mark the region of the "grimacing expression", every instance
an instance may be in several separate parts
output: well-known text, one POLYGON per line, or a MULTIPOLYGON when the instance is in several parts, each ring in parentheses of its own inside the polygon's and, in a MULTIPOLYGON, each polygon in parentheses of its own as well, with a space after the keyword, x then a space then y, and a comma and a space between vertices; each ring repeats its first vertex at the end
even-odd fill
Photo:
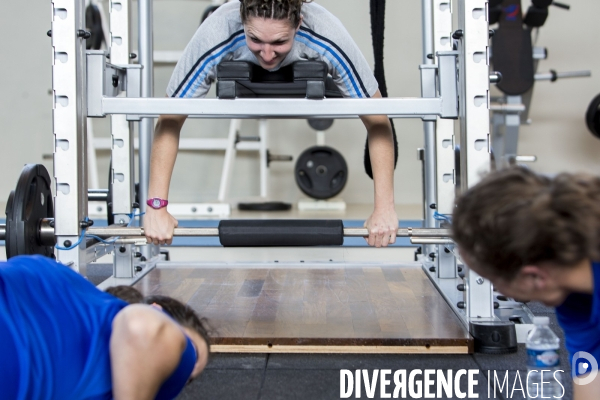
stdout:
POLYGON ((295 35, 298 29, 292 26, 289 20, 280 20, 255 17, 250 17, 244 25, 247 46, 257 59, 261 67, 267 70, 272 70, 278 66, 285 58, 289 53, 293 47, 295 35))

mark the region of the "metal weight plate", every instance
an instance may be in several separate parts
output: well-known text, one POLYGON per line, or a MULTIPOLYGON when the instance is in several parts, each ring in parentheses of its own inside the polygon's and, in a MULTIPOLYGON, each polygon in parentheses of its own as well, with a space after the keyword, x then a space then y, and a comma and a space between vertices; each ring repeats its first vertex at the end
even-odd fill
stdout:
POLYGON ((324 146, 314 146, 304 151, 298 158, 295 168, 295 176, 296 182, 302 192, 311 197, 317 199, 326 199, 334 197, 342 191, 345 186, 347 181, 348 171, 347 165, 342 155, 336 150, 330 147, 324 146))
POLYGON ((19 255, 26 255, 37 254, 49 257, 54 257, 54 248, 41 243, 39 237, 40 221, 45 218, 53 218, 53 202, 51 188, 51 180, 48 172, 43 165, 33 164, 27 164, 22 171, 15 190, 10 194, 6 209, 6 257, 10 258, 19 255))

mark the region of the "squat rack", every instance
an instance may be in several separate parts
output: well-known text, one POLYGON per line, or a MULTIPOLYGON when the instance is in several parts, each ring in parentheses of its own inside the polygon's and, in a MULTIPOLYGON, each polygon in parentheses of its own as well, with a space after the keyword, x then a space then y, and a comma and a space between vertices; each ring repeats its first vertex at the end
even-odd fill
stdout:
MULTIPOLYGON (((464 190, 474 185, 490 167, 489 70, 487 0, 458 0, 458 27, 453 33, 452 0, 422 0, 423 18, 423 62, 421 66, 422 98, 348 99, 238 99, 234 100, 153 98, 152 15, 152 0, 138 0, 139 32, 139 65, 131 64, 130 36, 131 0, 109 0, 110 22, 109 53, 85 50, 85 0, 52 0, 53 98, 53 131, 55 136, 54 173, 56 187, 54 233, 57 243, 77 242, 85 225, 87 209, 86 117, 110 117, 112 141, 113 210, 121 224, 127 224, 134 212, 133 122, 139 121, 139 209, 145 211, 148 187, 150 150, 155 117, 161 114, 182 114, 197 118, 356 118, 360 115, 386 114, 395 118, 420 118, 424 121, 425 147, 420 153, 424 168, 425 228, 441 228, 435 214, 451 214, 455 189, 464 190), (453 118, 460 120, 460 135, 455 135, 453 118), (457 160, 455 149, 458 141, 461 145, 457 160)), ((423 240, 423 268, 456 313, 468 328, 477 322, 499 322, 494 313, 493 290, 489 282, 466 268, 462 302, 456 303, 457 283, 463 283, 457 272, 457 262, 462 263, 446 239, 423 240)), ((125 251, 114 252, 114 277, 130 283, 137 281, 156 265, 160 248, 150 245, 140 248, 147 261, 140 265, 135 259, 137 242, 122 245, 125 251)), ((110 251, 109 245, 97 244, 86 248, 85 242, 73 250, 58 250, 58 260, 84 275, 87 263, 110 251)))

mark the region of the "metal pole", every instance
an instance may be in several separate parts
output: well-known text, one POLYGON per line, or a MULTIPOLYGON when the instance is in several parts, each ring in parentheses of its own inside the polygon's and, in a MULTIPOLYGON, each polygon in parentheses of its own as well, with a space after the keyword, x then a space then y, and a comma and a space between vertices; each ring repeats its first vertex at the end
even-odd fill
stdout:
MULTIPOLYGON (((436 222, 434 216, 436 205, 436 158, 435 121, 424 121, 424 172, 425 196, 424 200, 425 214, 425 227, 432 228, 436 226, 436 222)), ((432 0, 422 0, 422 26, 423 54, 423 64, 430 65, 434 63, 433 58, 433 15, 432 0)), ((424 245, 424 255, 432 253, 435 247, 431 245, 424 245)), ((423 89, 426 90, 435 94, 435 87, 423 89)))
MULTIPOLYGON (((86 234, 88 235, 102 237, 131 237, 133 236, 144 237, 144 227, 113 227, 92 227, 87 229, 86 234)), ((397 231, 397 237, 424 238, 431 238, 439 241, 443 239, 448 240, 451 232, 447 229, 433 228, 399 228, 397 231)), ((219 228, 209 228, 187 227, 185 228, 174 228, 174 236, 181 237, 210 237, 219 236, 219 228)), ((54 236, 55 231, 52 219, 42 219, 40 222, 39 241, 48 245, 54 243, 54 236)), ((367 237, 369 232, 366 228, 343 228, 343 236, 348 237, 367 237)), ((7 229, 5 224, 0 224, 0 240, 5 240, 7 233, 7 229)))
MULTIPOLYGON (((152 0, 138 0, 139 63, 142 67, 141 96, 144 98, 153 96, 153 23, 152 0)), ((139 187, 140 213, 146 212, 146 202, 148 197, 151 148, 154 128, 154 118, 142 118, 139 127, 139 187)), ((148 260, 152 257, 152 246, 148 246, 142 249, 142 251, 148 260)))

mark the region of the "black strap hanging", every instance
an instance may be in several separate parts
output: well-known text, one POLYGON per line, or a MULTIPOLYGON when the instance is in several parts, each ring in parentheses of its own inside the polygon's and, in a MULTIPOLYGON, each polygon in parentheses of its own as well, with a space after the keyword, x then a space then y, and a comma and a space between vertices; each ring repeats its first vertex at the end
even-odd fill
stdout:
MULTIPOLYGON (((384 65, 384 42, 385 20, 385 14, 386 0, 370 0, 370 11, 371 21, 372 39, 374 54, 374 75, 378 83, 380 92, 383 97, 388 97, 387 87, 385 78, 384 65)), ((369 177, 373 178, 368 141, 367 136, 364 155, 364 163, 365 171, 369 177)), ((394 167, 396 167, 398 156, 398 145, 396 131, 392 120, 390 119, 392 129, 394 146, 394 167)))

